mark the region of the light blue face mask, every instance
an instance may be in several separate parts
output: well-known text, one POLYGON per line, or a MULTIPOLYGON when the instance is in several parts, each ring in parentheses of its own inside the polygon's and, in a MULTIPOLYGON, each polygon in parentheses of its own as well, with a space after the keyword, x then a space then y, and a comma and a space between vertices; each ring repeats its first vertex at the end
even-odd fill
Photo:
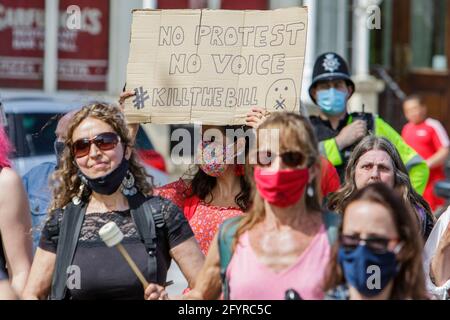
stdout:
POLYGON ((341 91, 333 88, 329 88, 331 89, 317 91, 317 103, 322 111, 326 114, 332 116, 338 115, 344 112, 346 108, 347 97, 347 93, 341 91))

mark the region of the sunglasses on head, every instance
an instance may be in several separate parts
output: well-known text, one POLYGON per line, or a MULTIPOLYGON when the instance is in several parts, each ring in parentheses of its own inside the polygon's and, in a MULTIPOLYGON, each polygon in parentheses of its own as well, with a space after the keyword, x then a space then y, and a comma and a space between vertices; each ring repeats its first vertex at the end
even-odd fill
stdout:
MULTIPOLYGON (((278 154, 285 165, 289 167, 294 168, 306 164, 306 159, 305 155, 301 152, 297 151, 289 151, 278 154)), ((267 151, 259 151, 257 154, 257 164, 263 167, 270 166, 275 159, 277 155, 269 150, 267 151)))
POLYGON ((77 158, 83 157, 89 154, 90 150, 91 144, 95 144, 101 151, 105 151, 114 149, 120 141, 120 137, 116 133, 110 132, 106 132, 98 135, 90 139, 86 138, 79 139, 72 144, 72 149, 73 155, 77 158))
POLYGON ((390 251, 388 248, 389 244, 392 240, 397 240, 395 239, 390 239, 383 237, 370 237, 366 239, 362 239, 359 235, 342 235, 340 238, 342 247, 348 251, 352 251, 356 249, 360 244, 364 244, 373 252, 381 254, 390 251))

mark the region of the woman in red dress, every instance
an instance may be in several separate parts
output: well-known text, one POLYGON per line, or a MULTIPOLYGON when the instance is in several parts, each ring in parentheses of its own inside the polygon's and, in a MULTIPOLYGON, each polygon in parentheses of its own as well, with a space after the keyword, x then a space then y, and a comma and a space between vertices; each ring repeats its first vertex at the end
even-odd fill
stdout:
POLYGON ((250 181, 246 174, 245 165, 238 162, 240 151, 248 153, 248 144, 242 136, 233 141, 226 136, 226 130, 236 130, 241 126, 202 126, 202 141, 198 147, 196 156, 197 170, 190 179, 181 179, 155 190, 157 194, 172 201, 182 209, 189 222, 202 251, 206 256, 210 244, 221 223, 226 219, 243 214, 250 207, 251 187, 250 181), (218 134, 222 134, 223 139, 218 139, 207 134, 208 130, 215 130, 218 134))

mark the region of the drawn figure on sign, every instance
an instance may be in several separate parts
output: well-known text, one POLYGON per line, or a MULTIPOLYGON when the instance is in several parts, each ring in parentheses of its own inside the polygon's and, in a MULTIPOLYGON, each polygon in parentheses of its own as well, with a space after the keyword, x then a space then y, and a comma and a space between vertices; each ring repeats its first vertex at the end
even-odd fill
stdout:
POLYGON ((285 110, 291 111, 295 108, 295 104, 297 100, 297 94, 295 86, 294 80, 290 78, 280 79, 274 82, 269 88, 267 92, 265 105, 266 109, 285 110))

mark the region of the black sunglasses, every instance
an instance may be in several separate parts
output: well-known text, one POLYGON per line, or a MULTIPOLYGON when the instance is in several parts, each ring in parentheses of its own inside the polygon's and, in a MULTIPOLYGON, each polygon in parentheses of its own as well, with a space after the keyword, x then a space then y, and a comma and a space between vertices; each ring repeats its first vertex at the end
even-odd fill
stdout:
POLYGON ((120 141, 120 137, 116 133, 110 132, 106 132, 98 135, 90 139, 86 138, 79 139, 72 144, 72 149, 73 155, 77 158, 83 157, 89 154, 90 150, 91 144, 95 144, 101 151, 105 151, 114 149, 120 141))
POLYGON ((376 253, 384 253, 388 251, 388 246, 390 242, 397 239, 391 239, 383 237, 370 237, 363 239, 358 235, 341 235, 340 240, 342 245, 345 250, 352 251, 356 249, 360 244, 364 244, 372 251, 376 253))
MULTIPOLYGON (((294 168, 303 165, 306 161, 306 157, 302 152, 294 151, 289 151, 279 154, 279 155, 285 165, 289 167, 294 168)), ((270 166, 275 159, 277 154, 272 152, 269 150, 267 151, 259 151, 257 154, 257 164, 263 167, 270 166)))

